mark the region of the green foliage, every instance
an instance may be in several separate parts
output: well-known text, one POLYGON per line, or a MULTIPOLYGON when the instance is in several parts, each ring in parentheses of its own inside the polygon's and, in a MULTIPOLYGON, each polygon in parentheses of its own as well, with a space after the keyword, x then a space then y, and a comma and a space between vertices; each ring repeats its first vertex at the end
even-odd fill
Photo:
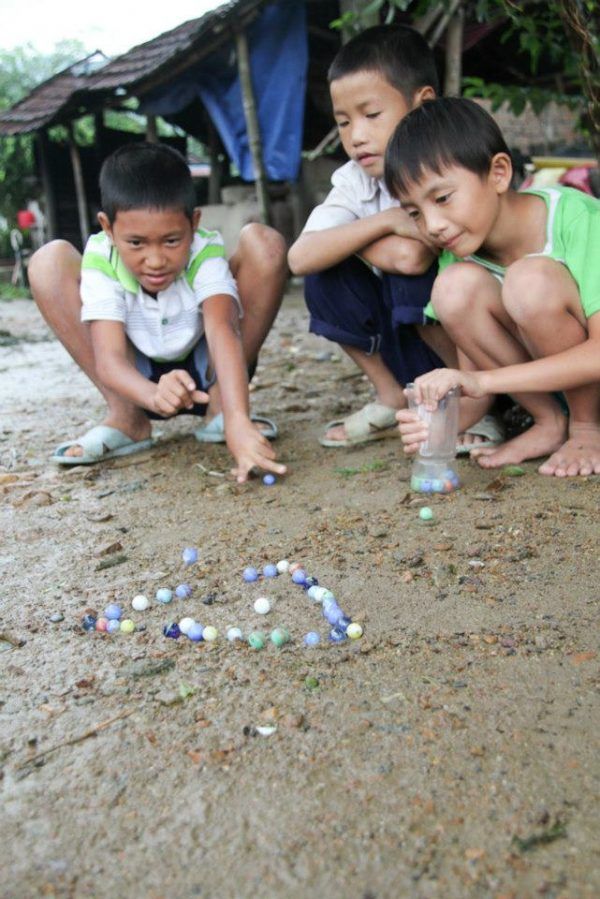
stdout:
MULTIPOLYGON (((0 51, 0 110, 9 108, 25 96, 36 86, 84 56, 87 51, 79 41, 67 40, 58 43, 51 54, 42 55, 30 45, 0 51)), ((34 160, 33 137, 28 135, 0 138, 0 214, 6 217, 10 223, 14 223, 17 210, 23 207, 27 199, 31 197, 34 174, 34 160)))
MULTIPOLYGON (((498 38, 502 44, 518 45, 519 61, 513 67, 511 83, 486 83, 483 79, 472 77, 464 79, 465 95, 489 98, 495 109, 506 102, 514 114, 520 115, 529 101, 536 114, 550 102, 554 101, 576 107, 582 103, 581 61, 567 39, 561 0, 548 0, 542 4, 537 0, 465 0, 463 6, 468 20, 482 22, 503 22, 498 38), (541 78, 538 74, 543 63, 544 69, 551 68, 556 74, 541 78)), ((331 23, 331 27, 350 33, 357 33, 372 22, 374 13, 379 21, 392 22, 398 12, 408 13, 412 23, 416 25, 421 17, 440 6, 450 9, 451 0, 364 0, 355 11, 349 11, 331 23)), ((596 51, 600 50, 600 31, 593 23, 597 21, 598 0, 579 0, 587 22, 590 39, 596 51)))

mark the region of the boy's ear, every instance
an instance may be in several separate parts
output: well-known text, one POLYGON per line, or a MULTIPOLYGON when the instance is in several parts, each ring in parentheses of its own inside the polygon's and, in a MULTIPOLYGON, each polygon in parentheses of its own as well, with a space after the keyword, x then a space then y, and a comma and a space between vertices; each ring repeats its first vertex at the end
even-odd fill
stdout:
POLYGON ((496 191, 499 194, 505 193, 509 188, 511 183, 513 174, 512 163, 509 155, 505 153, 497 153, 492 159, 490 166, 490 172, 489 176, 496 191))
POLYGON ((199 225, 201 218, 201 207, 195 207, 193 211, 192 220, 192 227, 194 232, 196 231, 199 225))
POLYGON ((413 97, 412 104, 413 109, 423 104, 423 102, 436 99, 436 93, 432 86, 427 85, 419 88, 415 93, 413 97))
POLYGON ((112 227, 110 222, 106 214, 102 211, 97 214, 98 221, 104 232, 109 238, 112 242, 112 227))

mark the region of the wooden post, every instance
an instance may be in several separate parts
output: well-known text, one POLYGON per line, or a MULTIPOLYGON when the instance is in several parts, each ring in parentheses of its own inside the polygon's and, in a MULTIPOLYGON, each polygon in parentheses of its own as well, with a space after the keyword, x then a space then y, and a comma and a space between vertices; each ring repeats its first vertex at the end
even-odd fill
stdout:
POLYGON ((152 115, 148 115, 146 118, 146 140, 151 143, 158 143, 158 138, 157 123, 156 116, 152 115))
POLYGON ((69 146, 75 186, 80 230, 83 248, 84 248, 90 233, 89 221, 85 188, 81 163, 81 159, 78 146, 75 139, 73 123, 70 124, 70 135, 69 146))
POLYGON ((445 96, 460 96, 462 79, 462 60, 464 17, 464 8, 460 6, 452 17, 448 25, 446 36, 446 51, 444 92, 445 96))
POLYGON ((218 135, 212 122, 207 115, 208 123, 208 130, 209 140, 208 144, 210 163, 210 173, 208 183, 208 204, 219 204, 221 201, 221 182, 222 178, 221 163, 219 156, 220 144, 218 135))
POLYGON ((236 31, 235 36, 238 67, 249 146, 254 166, 255 179, 259 208, 260 220, 265 224, 270 224, 270 208, 267 186, 267 182, 262 153, 262 146, 251 76, 248 45, 245 33, 241 31, 236 31))
POLYGON ((53 240, 58 237, 56 195, 51 173, 51 167, 48 155, 48 136, 46 130, 40 130, 37 134, 38 142, 39 160, 41 177, 44 196, 44 212, 46 220, 47 240, 53 240))

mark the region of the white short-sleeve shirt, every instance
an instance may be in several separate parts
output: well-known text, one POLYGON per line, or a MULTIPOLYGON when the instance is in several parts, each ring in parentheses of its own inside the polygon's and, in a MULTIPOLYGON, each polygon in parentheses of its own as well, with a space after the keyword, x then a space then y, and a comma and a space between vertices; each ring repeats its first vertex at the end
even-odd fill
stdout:
POLYGON ((336 170, 331 177, 332 189, 323 202, 312 211, 304 227, 302 232, 318 231, 346 224, 380 212, 392 207, 400 205, 399 201, 390 195, 383 181, 369 176, 360 165, 351 160, 336 170))
POLYGON ((81 293, 82 303, 81 321, 106 320, 123 322, 128 339, 145 355, 158 361, 172 361, 185 357, 197 343, 204 333, 202 304, 208 297, 223 294, 233 297, 242 315, 236 283, 226 259, 222 238, 218 232, 199 229, 195 232, 187 267, 166 290, 158 292, 155 298, 146 293, 128 269, 104 232, 91 236, 86 245, 82 261, 81 293))

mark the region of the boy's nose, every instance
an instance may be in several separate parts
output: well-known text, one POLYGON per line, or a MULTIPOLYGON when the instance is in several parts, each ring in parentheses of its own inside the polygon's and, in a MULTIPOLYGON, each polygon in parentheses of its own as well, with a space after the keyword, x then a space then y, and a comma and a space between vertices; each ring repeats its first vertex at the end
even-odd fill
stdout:
POLYGON ((146 259, 146 264, 149 268, 159 270, 163 268, 164 264, 164 256, 160 249, 156 248, 149 248, 146 259))

